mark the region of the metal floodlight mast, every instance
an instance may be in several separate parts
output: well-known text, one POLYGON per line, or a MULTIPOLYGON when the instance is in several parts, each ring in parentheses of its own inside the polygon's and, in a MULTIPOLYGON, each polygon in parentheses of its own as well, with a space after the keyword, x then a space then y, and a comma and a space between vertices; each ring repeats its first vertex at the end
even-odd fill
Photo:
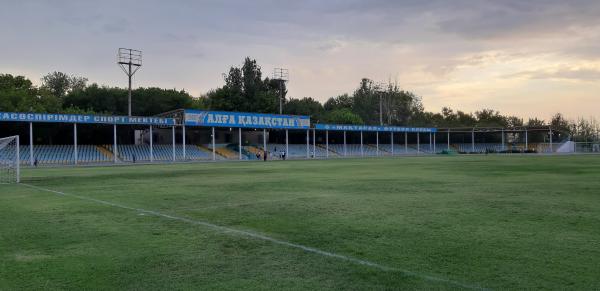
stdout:
POLYGON ((123 48, 118 48, 117 63, 126 74, 128 77, 128 116, 132 116, 132 77, 142 65, 142 51, 138 50, 123 48))
POLYGON ((284 96, 283 87, 284 83, 289 81, 289 73, 288 69, 280 68, 275 68, 273 74, 273 80, 275 80, 279 82, 280 99, 279 102, 279 113, 282 114, 283 112, 283 102, 284 96))
POLYGON ((387 85, 385 82, 381 82, 377 84, 376 85, 376 90, 379 94, 379 113, 380 125, 383 126, 383 96, 385 93, 387 89, 387 85))

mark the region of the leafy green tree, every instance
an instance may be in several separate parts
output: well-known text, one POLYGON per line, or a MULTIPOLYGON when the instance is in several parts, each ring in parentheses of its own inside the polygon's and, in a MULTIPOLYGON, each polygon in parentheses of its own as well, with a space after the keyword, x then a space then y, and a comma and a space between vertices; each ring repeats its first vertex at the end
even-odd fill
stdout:
POLYGON ((64 106, 78 108, 84 110, 100 113, 123 115, 127 114, 128 103, 127 96, 127 90, 122 88, 103 86, 94 83, 80 91, 73 92, 64 98, 64 106))
POLYGON ((544 130, 542 131, 536 130, 530 131, 528 132, 528 136, 529 140, 535 141, 539 141, 548 142, 548 137, 549 137, 548 133, 545 129, 547 125, 544 121, 534 117, 535 118, 529 118, 529 119, 526 124, 528 127, 535 128, 544 128, 544 130))
MULTIPOLYGON (((209 107, 215 110, 256 112, 267 113, 274 113, 278 112, 279 96, 280 89, 278 83, 267 78, 263 80, 261 70, 256 61, 247 57, 242 67, 231 67, 228 74, 224 76, 225 86, 212 91, 207 94, 207 99, 209 107)), ((285 94, 285 85, 282 89, 285 94)))
POLYGON ((506 118, 506 123, 507 121, 506 127, 511 128, 519 127, 524 126, 524 124, 523 119, 515 116, 509 116, 507 117, 506 118))
POLYGON ((37 88, 33 86, 31 81, 23 76, 15 76, 8 74, 0 74, 0 111, 7 111, 32 112, 48 112, 53 113, 60 112, 62 106, 61 101, 46 90, 37 88))
POLYGON ((41 87, 47 90, 56 97, 61 98, 65 97, 69 92, 75 91, 79 91, 84 89, 86 85, 88 80, 87 78, 70 75, 62 72, 55 71, 42 77, 42 85, 41 87))
POLYGON ((190 105, 189 108, 190 109, 204 110, 209 109, 209 102, 207 97, 206 96, 202 96, 200 97, 192 97, 192 100, 190 105))
POLYGON ((340 109, 336 109, 332 111, 328 111, 324 116, 324 123, 341 124, 345 124, 360 125, 365 123, 360 116, 347 108, 342 108, 340 109))
POLYGON ((324 109, 321 103, 310 97, 306 97, 301 99, 290 99, 285 103, 284 107, 284 111, 286 114, 301 115, 307 115, 311 117, 311 121, 315 123, 320 122, 323 117, 324 109))
POLYGON ((150 116, 177 109, 181 109, 190 108, 193 103, 192 97, 186 92, 182 90, 169 89, 165 89, 154 87, 148 88, 139 88, 135 90, 132 95, 133 114, 141 116, 150 116))
MULTIPOLYGON (((79 91, 73 91, 64 98, 64 103, 65 107, 77 108, 88 111, 101 113, 123 115, 127 114, 128 101, 127 98, 127 89, 114 87, 100 86, 95 83, 79 91)), ((148 88, 140 88, 133 90, 132 99, 133 114, 140 116, 150 116, 177 109, 187 108, 191 108, 194 104, 193 98, 187 92, 173 89, 164 89, 153 87, 148 88)))
POLYGON ((556 113, 551 119, 550 124, 551 129, 552 127, 553 133, 553 137, 555 140, 565 138, 571 135, 573 127, 567 119, 560 113, 556 113))
POLYGON ((343 94, 336 97, 332 97, 327 100, 324 104, 323 106, 324 110, 330 111, 343 108, 352 109, 354 105, 354 101, 353 97, 347 94, 343 94))
POLYGON ((352 109, 352 111, 358 115, 362 120, 368 124, 379 124, 379 98, 377 90, 378 90, 373 81, 367 78, 363 78, 360 83, 359 87, 354 93, 353 97, 354 103, 352 109))
POLYGON ((598 136, 599 129, 598 124, 594 118, 587 120, 583 118, 579 118, 576 122, 572 124, 572 128, 574 128, 573 133, 573 140, 575 141, 586 142, 597 141, 599 137, 598 136))
POLYGON ((543 127, 547 126, 546 122, 543 120, 537 119, 539 118, 533 117, 535 118, 530 118, 527 123, 527 126, 530 127, 543 127))
POLYGON ((382 92, 383 110, 384 122, 391 125, 405 125, 411 122, 412 116, 418 115, 424 111, 424 108, 421 102, 421 98, 411 92, 400 90, 398 84, 388 84, 386 90, 382 92))
POLYGON ((363 77, 358 87, 354 92, 352 96, 346 94, 331 98, 325 102, 324 109, 330 111, 344 108, 350 109, 368 124, 379 124, 380 114, 380 99, 383 119, 383 123, 391 125, 406 125, 410 123, 427 123, 426 114, 423 114, 423 107, 420 98, 412 93, 401 90, 397 84, 389 84, 384 87, 379 87, 371 80, 363 77))
POLYGON ((505 117, 503 116, 497 111, 490 109, 484 109, 475 112, 475 117, 477 120, 477 127, 505 127, 507 124, 505 117))

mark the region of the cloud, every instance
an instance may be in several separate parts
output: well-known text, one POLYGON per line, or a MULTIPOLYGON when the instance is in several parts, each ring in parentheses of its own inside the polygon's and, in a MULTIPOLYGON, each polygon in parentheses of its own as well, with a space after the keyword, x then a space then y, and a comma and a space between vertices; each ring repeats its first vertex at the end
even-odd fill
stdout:
POLYGON ((325 51, 330 53, 334 53, 339 51, 344 48, 347 44, 346 42, 338 39, 334 39, 326 41, 319 43, 318 43, 316 48, 319 50, 325 51))
POLYGON ((105 21, 105 22, 102 26, 102 31, 106 32, 107 33, 121 33, 130 32, 131 30, 131 25, 129 21, 127 19, 123 18, 116 18, 118 19, 113 19, 109 21, 105 21))
POLYGON ((456 109, 466 105, 489 107, 502 99, 507 108, 522 101, 518 96, 534 90, 539 96, 565 94, 577 98, 596 94, 600 63, 600 1, 596 0, 351 0, 316 0, 294 1, 262 0, 181 0, 174 3, 160 0, 48 1, 22 0, 5 2, 0 10, 0 33, 4 41, 0 49, 0 65, 22 72, 38 72, 29 78, 36 79, 49 71, 58 70, 79 74, 109 85, 122 85, 122 77, 114 64, 114 51, 121 46, 143 49, 146 65, 136 78, 136 85, 186 88, 196 95, 222 85, 221 73, 232 65, 238 65, 246 55, 256 58, 267 75, 274 67, 287 67, 294 77, 290 84, 290 95, 311 96, 322 101, 331 96, 353 91, 362 76, 384 81, 394 76, 404 88, 422 95, 426 105, 437 100, 461 100, 461 104, 452 104, 456 109))
POLYGON ((454 10, 449 13, 447 19, 439 21, 437 25, 442 32, 452 33, 468 39, 521 38, 537 38, 552 37, 558 34, 572 33, 578 29, 592 27, 598 27, 600 23, 600 2, 593 0, 576 0, 572 1, 552 0, 533 0, 525 1, 513 0, 495 1, 490 0, 475 2, 462 12, 454 10))
POLYGON ((545 79, 552 80, 567 80, 574 81, 595 82, 600 81, 600 69, 590 68, 572 68, 562 67, 564 68, 554 69, 539 70, 525 71, 516 73, 503 76, 504 78, 509 79, 524 79, 541 80, 545 79))

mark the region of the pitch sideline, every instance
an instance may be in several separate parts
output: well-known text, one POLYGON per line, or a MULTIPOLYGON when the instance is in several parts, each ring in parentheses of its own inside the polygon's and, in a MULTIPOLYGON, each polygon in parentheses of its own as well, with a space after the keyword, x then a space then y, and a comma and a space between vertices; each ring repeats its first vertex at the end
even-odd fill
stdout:
POLYGON ((53 193, 62 196, 66 196, 123 209, 131 210, 155 216, 206 227, 225 233, 235 234, 261 240, 267 241, 276 244, 298 249, 323 256, 347 261, 355 264, 367 266, 384 271, 400 272, 406 275, 423 279, 428 281, 444 283, 467 289, 480 290, 490 290, 488 289, 443 278, 432 276, 398 268, 390 267, 366 260, 356 258, 322 250, 315 248, 277 239, 249 231, 235 229, 222 226, 208 222, 181 217, 144 209, 132 207, 111 202, 79 195, 67 193, 24 183, 19 184, 37 190, 53 193))

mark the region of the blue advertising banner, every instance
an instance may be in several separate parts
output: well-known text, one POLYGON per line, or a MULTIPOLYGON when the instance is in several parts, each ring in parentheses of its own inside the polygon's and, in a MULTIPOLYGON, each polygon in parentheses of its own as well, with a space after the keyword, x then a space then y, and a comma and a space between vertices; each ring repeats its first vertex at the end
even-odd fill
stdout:
POLYGON ((289 129, 310 129, 310 116, 283 115, 269 114, 230 112, 209 111, 185 110, 185 126, 202 126, 229 127, 256 128, 289 129))
POLYGON ((0 121, 23 122, 36 122, 59 123, 77 123, 100 124, 112 124, 135 125, 175 125, 175 120, 171 118, 149 117, 108 116, 96 115, 66 114, 33 113, 7 112, 0 112, 0 121))
POLYGON ((415 132, 413 133, 422 132, 435 132, 438 130, 435 128, 428 128, 408 127, 386 126, 380 126, 358 125, 348 125, 326 124, 315 124, 315 129, 321 130, 342 131, 368 131, 391 132, 415 132))

